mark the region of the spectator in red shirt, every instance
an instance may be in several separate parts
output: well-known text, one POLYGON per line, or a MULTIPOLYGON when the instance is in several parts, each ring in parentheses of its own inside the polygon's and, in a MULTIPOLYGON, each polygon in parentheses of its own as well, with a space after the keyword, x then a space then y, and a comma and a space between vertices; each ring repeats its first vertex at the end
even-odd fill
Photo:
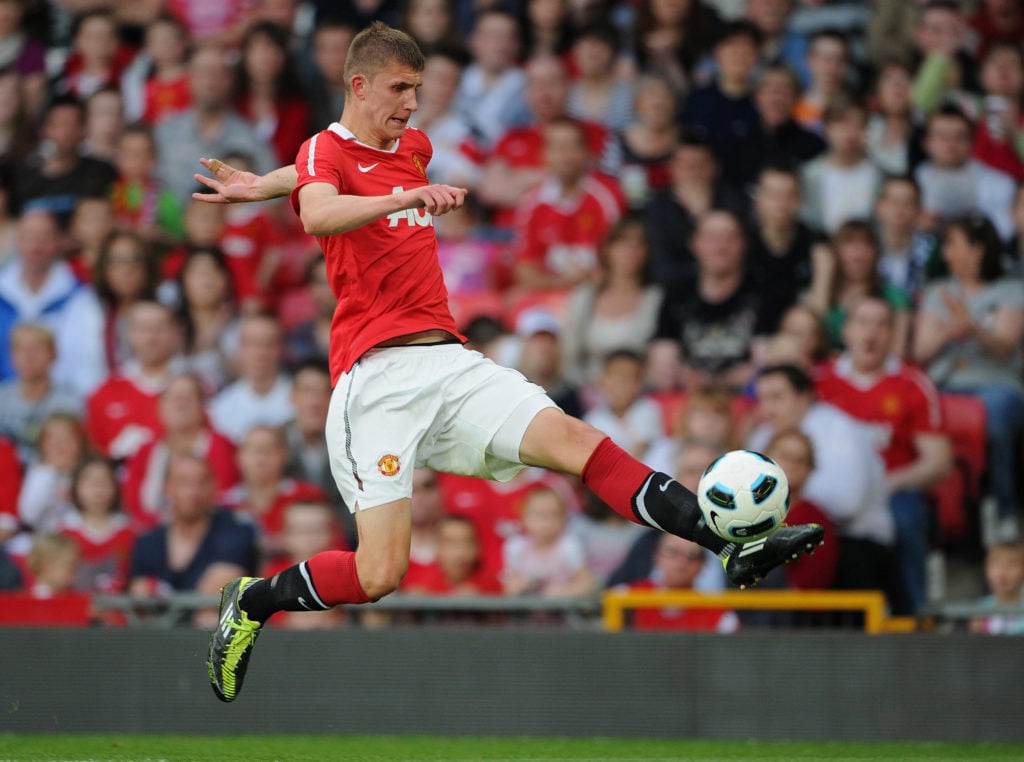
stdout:
POLYGON ((130 113, 135 117, 141 117, 148 125, 155 125, 167 117, 187 110, 191 104, 191 93, 186 63, 189 40, 188 30, 177 17, 167 14, 156 19, 146 26, 144 46, 146 53, 151 61, 152 71, 143 86, 141 113, 130 113))
POLYGON ((589 172, 589 155, 585 128, 569 118, 556 118, 544 126, 545 178, 523 198, 517 212, 515 224, 514 258, 517 284, 524 289, 568 289, 586 280, 594 274, 597 262, 597 248, 611 227, 623 213, 626 202, 616 182, 589 172))
POLYGON ((125 591, 127 584, 130 559, 135 533, 130 527, 127 517, 121 512, 120 491, 113 463, 102 457, 86 457, 76 468, 72 476, 70 488, 71 503, 76 510, 66 515, 61 527, 62 533, 71 537, 79 547, 81 562, 78 569, 75 586, 78 590, 114 593, 125 591))
POLYGON ((951 442, 942 431, 938 391, 924 372, 905 363, 890 353, 895 318, 893 309, 884 298, 867 296, 852 304, 843 331, 847 350, 827 366, 816 385, 819 400, 833 404, 871 427, 875 444, 885 463, 887 484, 897 532, 897 550, 903 594, 897 613, 912 614, 925 602, 925 566, 928 547, 929 509, 927 490, 948 473, 952 465, 951 442))
POLYGON ((17 503, 22 481, 22 473, 16 448, 7 440, 0 437, 0 544, 4 543, 12 537, 19 528, 18 507, 17 503))
POLYGON ((57 90, 62 93, 69 93, 80 99, 85 99, 103 87, 119 87, 121 75, 133 57, 131 50, 120 43, 117 20, 111 12, 103 10, 95 10, 84 13, 77 17, 72 34, 72 49, 57 83, 57 90))
POLYGON ((1018 0, 983 0, 968 22, 977 34, 978 47, 976 51, 977 58, 986 56, 990 47, 1000 43, 1009 43, 1017 46, 1024 37, 1024 9, 1018 0))
POLYGON ((243 42, 242 57, 236 102, 239 113, 253 125, 259 138, 267 142, 273 149, 279 162, 287 163, 294 158, 310 130, 310 103, 303 95, 290 56, 287 32, 275 24, 263 21, 249 29, 243 42))
POLYGON ((86 422, 90 440, 99 451, 116 459, 123 459, 135 454, 142 446, 156 437, 160 429, 157 400, 175 370, 175 356, 179 347, 180 332, 170 309, 157 302, 140 302, 132 307, 128 324, 128 341, 132 356, 119 373, 114 374, 94 392, 87 402, 86 422))
POLYGON ((75 541, 65 535, 45 534, 36 538, 28 559, 28 567, 32 578, 31 587, 22 591, 3 594, 0 598, 0 621, 13 624, 32 625, 84 626, 92 623, 91 600, 89 593, 73 591, 74 584, 80 563, 80 553, 75 541))
MULTIPOLYGON (((627 590, 691 590, 706 561, 706 553, 703 548, 690 540, 663 533, 659 539, 654 558, 654 568, 649 578, 629 586, 627 590)), ((657 608, 638 608, 633 612, 632 623, 634 630, 673 630, 727 633, 737 631, 740 622, 733 611, 713 608, 696 608, 661 607, 657 608)))
POLYGON ((436 557, 434 561, 415 569, 411 566, 400 590, 409 594, 415 592, 440 595, 480 595, 501 594, 501 584, 493 572, 482 561, 477 529, 471 520, 463 516, 447 515, 440 518, 437 528, 437 540, 436 557))
POLYGON ((195 374, 181 374, 171 378, 159 398, 158 411, 161 433, 159 437, 142 446, 136 454, 128 460, 124 485, 124 500, 127 511, 136 527, 148 529, 161 522, 166 504, 164 488, 169 461, 175 454, 186 453, 201 458, 210 465, 218 492, 224 492, 238 481, 234 445, 224 436, 211 427, 205 411, 206 393, 201 379, 195 374))

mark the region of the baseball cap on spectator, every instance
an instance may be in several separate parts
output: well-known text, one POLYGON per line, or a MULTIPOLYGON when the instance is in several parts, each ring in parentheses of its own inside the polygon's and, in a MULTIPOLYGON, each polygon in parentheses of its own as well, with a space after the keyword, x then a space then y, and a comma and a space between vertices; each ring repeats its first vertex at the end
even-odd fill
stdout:
POLYGON ((527 338, 539 333, 548 333, 558 337, 562 331, 562 324, 549 310, 542 308, 530 308, 520 314, 516 323, 516 334, 522 338, 527 338))

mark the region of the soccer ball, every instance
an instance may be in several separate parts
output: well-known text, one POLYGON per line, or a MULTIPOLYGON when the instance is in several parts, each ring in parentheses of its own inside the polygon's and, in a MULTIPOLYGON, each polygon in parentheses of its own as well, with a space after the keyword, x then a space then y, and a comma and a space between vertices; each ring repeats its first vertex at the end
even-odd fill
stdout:
POLYGON ((706 523, 717 535, 729 541, 742 543, 754 541, 770 534, 784 521, 789 508, 789 485, 784 471, 776 462, 764 455, 750 450, 736 450, 725 453, 710 464, 701 477, 697 491, 698 503, 706 523))

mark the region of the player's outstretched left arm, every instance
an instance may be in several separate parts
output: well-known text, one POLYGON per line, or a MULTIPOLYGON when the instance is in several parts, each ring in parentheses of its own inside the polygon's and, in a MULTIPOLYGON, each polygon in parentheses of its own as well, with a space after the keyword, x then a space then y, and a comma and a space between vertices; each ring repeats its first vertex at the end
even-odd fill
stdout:
POLYGON ((213 191, 212 193, 193 193, 193 199, 211 203, 230 203, 262 201, 289 195, 296 185, 298 175, 294 165, 286 165, 261 176, 253 173, 239 170, 217 159, 199 158, 200 163, 211 173, 212 177, 200 174, 193 175, 195 180, 213 191))

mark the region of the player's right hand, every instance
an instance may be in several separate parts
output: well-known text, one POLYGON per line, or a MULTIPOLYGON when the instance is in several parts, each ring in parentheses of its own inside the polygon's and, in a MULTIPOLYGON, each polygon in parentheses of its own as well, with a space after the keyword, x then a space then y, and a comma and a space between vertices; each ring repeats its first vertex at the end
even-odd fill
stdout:
POLYGON ((199 158, 200 163, 212 173, 213 177, 194 173, 194 180, 214 191, 210 193, 195 192, 191 195, 193 199, 211 203, 229 203, 259 201, 267 199, 260 190, 258 184, 260 177, 253 173, 239 170, 217 159, 199 158))
POLYGON ((415 208, 422 208, 433 216, 439 216, 451 211, 462 207, 468 192, 468 189, 441 184, 433 184, 414 189, 408 192, 412 195, 415 208))

